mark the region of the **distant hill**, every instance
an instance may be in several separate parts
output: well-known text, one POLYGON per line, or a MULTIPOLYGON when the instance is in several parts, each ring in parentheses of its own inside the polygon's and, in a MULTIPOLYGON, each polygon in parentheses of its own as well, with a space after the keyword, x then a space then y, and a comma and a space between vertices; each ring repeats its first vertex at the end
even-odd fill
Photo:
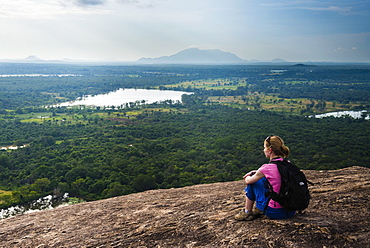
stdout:
POLYGON ((271 61, 272 62, 280 63, 287 62, 285 60, 278 58, 276 58, 271 61))
POLYGON ((33 55, 31 55, 23 59, 22 60, 26 62, 26 61, 31 62, 39 62, 43 60, 33 55))
POLYGON ((25 58, 17 59, 1 59, 0 62, 11 63, 61 63, 64 61, 60 60, 45 60, 38 57, 34 55, 31 55, 25 58))
POLYGON ((136 62, 147 64, 243 64, 247 62, 247 61, 240 58, 236 55, 232 53, 222 51, 217 49, 209 50, 203 50, 196 48, 189 48, 191 49, 186 49, 175 54, 168 56, 164 56, 156 58, 141 58, 136 62))

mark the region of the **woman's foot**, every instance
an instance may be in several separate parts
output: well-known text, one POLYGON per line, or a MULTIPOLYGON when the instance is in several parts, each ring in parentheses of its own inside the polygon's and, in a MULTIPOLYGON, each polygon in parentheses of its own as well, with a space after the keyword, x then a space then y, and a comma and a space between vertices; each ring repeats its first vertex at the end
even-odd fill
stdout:
POLYGON ((253 213, 256 217, 257 218, 262 217, 264 215, 263 211, 262 211, 256 207, 253 208, 253 213))
POLYGON ((258 217, 251 211, 245 212, 245 210, 244 210, 240 213, 235 215, 234 218, 235 220, 242 221, 250 221, 255 219, 258 217))

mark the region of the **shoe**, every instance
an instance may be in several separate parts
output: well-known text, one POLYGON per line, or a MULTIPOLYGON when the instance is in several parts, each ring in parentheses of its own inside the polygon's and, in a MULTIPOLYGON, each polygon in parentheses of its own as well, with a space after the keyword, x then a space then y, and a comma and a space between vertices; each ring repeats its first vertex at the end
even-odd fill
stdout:
POLYGON ((254 207, 252 211, 253 213, 256 217, 257 218, 261 217, 264 213, 259 209, 255 207, 254 207))
POLYGON ((240 213, 235 215, 234 218, 235 220, 242 221, 250 221, 255 219, 258 217, 252 212, 248 212, 247 214, 244 210, 240 213))

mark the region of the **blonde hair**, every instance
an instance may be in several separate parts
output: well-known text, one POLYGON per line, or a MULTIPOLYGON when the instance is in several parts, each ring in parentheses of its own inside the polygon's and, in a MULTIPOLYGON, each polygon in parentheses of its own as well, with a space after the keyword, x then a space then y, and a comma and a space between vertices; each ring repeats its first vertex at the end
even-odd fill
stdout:
POLYGON ((284 158, 286 158, 288 157, 290 153, 290 149, 286 146, 284 145, 284 141, 278 136, 274 135, 270 135, 272 136, 268 136, 265 140, 265 143, 266 147, 271 148, 275 155, 280 156, 284 158))

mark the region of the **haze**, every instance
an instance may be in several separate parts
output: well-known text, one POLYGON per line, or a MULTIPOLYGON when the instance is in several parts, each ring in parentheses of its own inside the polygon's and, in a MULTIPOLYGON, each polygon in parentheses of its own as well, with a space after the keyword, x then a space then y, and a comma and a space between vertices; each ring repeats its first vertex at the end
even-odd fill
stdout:
POLYGON ((134 61, 144 57, 153 57, 167 56, 188 48, 195 47, 202 49, 217 49, 233 53, 245 60, 270 60, 278 58, 291 61, 370 62, 370 1, 350 0, 291 1, 259 0, 16 0, 3 0, 0 7, 0 59, 18 59, 33 55, 45 60, 76 59, 98 61, 134 61))

